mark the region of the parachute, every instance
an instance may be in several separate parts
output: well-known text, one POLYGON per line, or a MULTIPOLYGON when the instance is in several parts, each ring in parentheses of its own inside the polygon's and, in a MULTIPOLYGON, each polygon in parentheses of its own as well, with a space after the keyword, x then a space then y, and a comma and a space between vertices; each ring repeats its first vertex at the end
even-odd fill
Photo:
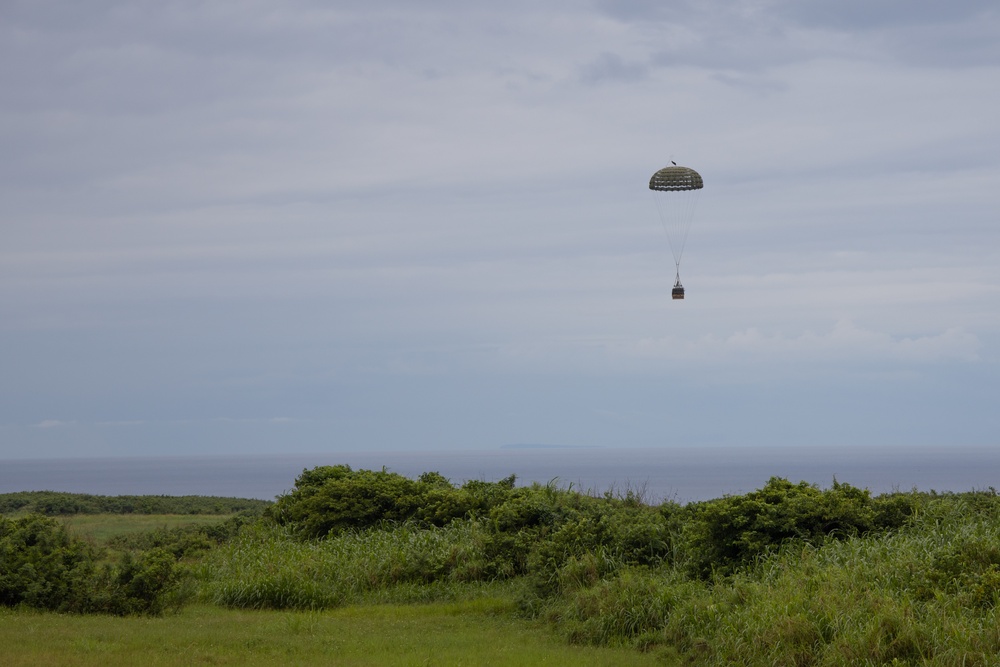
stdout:
POLYGON ((676 277, 672 292, 672 299, 684 299, 684 289, 679 277, 679 268, 696 206, 698 195, 703 186, 703 178, 695 170, 673 164, 654 173, 649 182, 649 188, 653 193, 662 223, 675 261, 676 277))

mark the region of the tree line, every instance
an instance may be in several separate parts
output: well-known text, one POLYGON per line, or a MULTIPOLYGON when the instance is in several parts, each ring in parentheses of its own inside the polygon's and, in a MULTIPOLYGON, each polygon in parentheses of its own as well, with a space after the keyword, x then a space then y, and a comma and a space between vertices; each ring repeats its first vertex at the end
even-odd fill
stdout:
POLYGON ((128 495, 112 496, 50 491, 26 491, 0 494, 0 514, 33 513, 49 516, 63 516, 79 514, 176 514, 180 515, 227 514, 242 512, 259 512, 269 505, 271 501, 255 499, 192 495, 178 496, 156 495, 128 495))

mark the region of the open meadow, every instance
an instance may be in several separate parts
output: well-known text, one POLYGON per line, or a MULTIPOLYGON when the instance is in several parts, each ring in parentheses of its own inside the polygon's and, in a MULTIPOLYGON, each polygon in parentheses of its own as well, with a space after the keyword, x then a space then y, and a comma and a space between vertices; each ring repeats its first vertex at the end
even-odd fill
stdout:
POLYGON ((145 515, 129 514, 96 514, 92 515, 75 515, 61 519, 71 534, 99 543, 106 542, 110 539, 129 535, 186 528, 197 526, 210 526, 217 525, 225 521, 230 515, 200 515, 154 514, 145 515))
POLYGON ((191 605, 178 614, 152 618, 97 615, 72 615, 0 609, 0 644, 4 647, 0 665, 17 666, 105 667, 109 665, 140 665, 147 667, 206 665, 348 665, 364 666, 461 665, 529 666, 533 665, 636 666, 661 664, 653 656, 626 649, 570 646, 539 624, 517 619, 506 601, 481 600, 464 603, 351 607, 317 612, 225 609, 209 605, 191 605))

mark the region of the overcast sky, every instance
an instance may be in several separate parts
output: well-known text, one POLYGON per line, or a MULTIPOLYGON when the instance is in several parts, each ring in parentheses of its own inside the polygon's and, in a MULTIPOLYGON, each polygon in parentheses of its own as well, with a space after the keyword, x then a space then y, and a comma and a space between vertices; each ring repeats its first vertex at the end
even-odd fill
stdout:
POLYGON ((516 443, 618 447, 1000 444, 1000 13, 994 0, 701 1, 403 2, 128 1, 56 2, 1 0, 0 5, 0 458, 494 448, 516 443), (674 160, 699 171, 705 180, 681 267, 687 299, 670 300, 675 265, 647 183, 652 173, 674 160))

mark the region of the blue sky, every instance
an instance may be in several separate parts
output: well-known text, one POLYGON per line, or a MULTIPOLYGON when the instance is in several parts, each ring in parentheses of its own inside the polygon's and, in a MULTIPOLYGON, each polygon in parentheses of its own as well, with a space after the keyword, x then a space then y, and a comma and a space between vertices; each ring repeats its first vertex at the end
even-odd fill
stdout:
POLYGON ((133 2, 6 2, 0 5, 0 415, 0 458, 494 448, 513 443, 637 447, 741 445, 990 445, 997 442, 1000 345, 1000 12, 993 2, 645 2, 133 2), (646 183, 670 159, 697 169, 705 182, 681 267, 688 298, 672 302, 673 259, 646 183))

